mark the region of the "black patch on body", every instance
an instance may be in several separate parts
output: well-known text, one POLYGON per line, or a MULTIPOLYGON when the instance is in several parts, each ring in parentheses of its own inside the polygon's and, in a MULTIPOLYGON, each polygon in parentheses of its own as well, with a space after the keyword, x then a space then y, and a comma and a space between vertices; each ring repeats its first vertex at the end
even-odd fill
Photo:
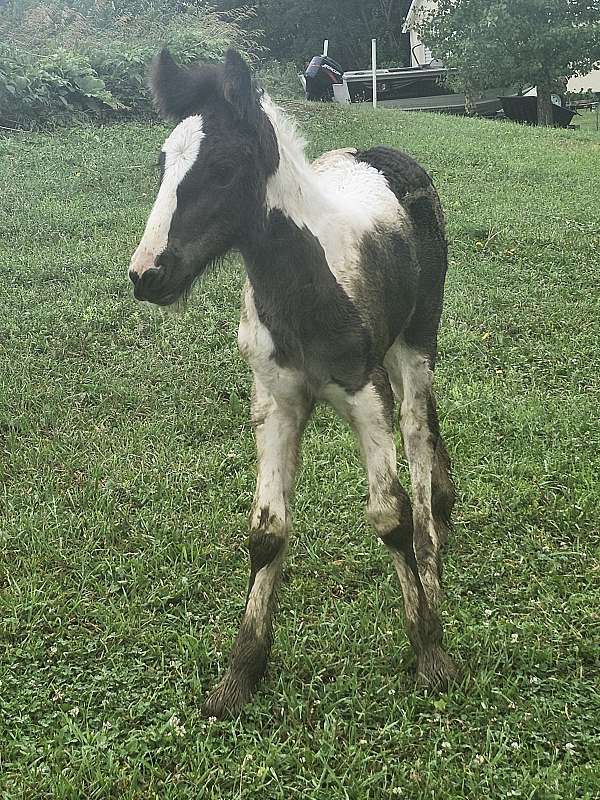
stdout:
MULTIPOLYGON (((265 615, 263 633, 259 635, 253 622, 243 618, 232 650, 230 654, 228 669, 223 679, 208 699, 205 708, 206 714, 221 717, 227 714, 235 714, 246 703, 266 672, 273 641, 272 621, 277 603, 277 590, 278 576, 268 601, 265 615)), ((268 532, 263 527, 268 527, 272 518, 268 507, 262 507, 260 515, 260 529, 251 532, 249 545, 251 566, 246 605, 259 570, 273 562, 281 552, 286 543, 285 538, 268 532)))
POLYGON ((439 541, 441 546, 445 545, 449 537, 452 528, 451 517, 456 497, 455 487, 452 477, 450 459, 443 440, 439 437, 436 444, 432 473, 432 511, 439 541))
POLYGON ((257 575, 260 570, 271 563, 280 553, 286 543, 284 538, 272 533, 266 532, 269 522, 269 508, 261 510, 261 529, 251 532, 249 539, 250 565, 250 574, 247 593, 247 601, 253 586, 257 575), (267 511, 267 518, 264 523, 263 528, 262 511, 267 511))
POLYGON ((406 493, 395 479, 391 490, 400 502, 400 516, 399 525, 391 531, 381 537, 382 542, 390 549, 401 553, 414 579, 418 597, 417 618, 416 624, 407 619, 407 633, 416 653, 419 658, 434 646, 439 645, 442 638, 442 627, 438 616, 435 610, 429 607, 418 570, 418 562, 414 544, 413 522, 410 501, 406 493))
POLYGON ((206 700, 203 710, 206 716, 220 718, 236 715, 248 701, 266 672, 273 638, 270 617, 266 634, 260 638, 251 625, 243 619, 230 655, 228 668, 223 678, 206 700))
POLYGON ((332 381, 353 394, 365 385, 376 362, 372 338, 356 307, 330 270, 321 244, 308 229, 299 227, 279 210, 272 210, 268 217, 264 234, 253 248, 242 249, 254 295, 254 301, 260 321, 268 328, 275 345, 275 360, 281 366, 296 368, 305 372, 310 383, 319 387, 332 381))
POLYGON ((388 486, 388 492, 395 498, 398 514, 398 525, 392 530, 379 537, 388 548, 402 552, 410 568, 416 570, 416 561, 413 548, 413 513, 410 498, 399 482, 395 475, 388 486))
POLYGON ((386 371, 382 366, 377 366, 371 374, 370 379, 382 404, 384 419, 389 431, 393 431, 394 402, 394 398, 388 375, 386 371))
POLYGON ((395 195, 399 202, 403 204, 407 195, 420 190, 432 188, 433 186, 431 177, 416 161, 406 154, 393 148, 379 146, 368 150, 358 151, 355 155, 356 160, 370 164, 385 176, 391 190, 395 195))
MULTIPOLYGON (((403 334, 407 344, 429 355, 432 368, 434 364, 437 352, 437 335, 442 310, 445 275, 447 270, 447 245, 443 214, 439 199, 430 176, 414 159, 402 152, 386 147, 378 147, 365 151, 356 152, 355 158, 371 165, 384 175, 391 190, 409 214, 413 228, 411 240, 412 253, 418 267, 418 279, 414 287, 406 287, 415 291, 414 308, 410 322, 403 334)), ((396 287, 396 295, 402 293, 403 285, 396 287)))
POLYGON ((443 307, 444 287, 447 265, 447 243, 444 230, 440 224, 438 196, 431 192, 409 202, 408 206, 415 230, 415 240, 418 262, 420 266, 420 274, 415 311, 410 325, 405 334, 406 343, 428 354, 430 358, 430 365, 434 369, 437 352, 437 336, 443 307))
POLYGON ((356 303, 360 306, 361 315, 368 326, 371 334, 374 353, 378 363, 382 363, 386 353, 397 337, 405 330, 413 315, 419 278, 419 270, 413 243, 399 230, 376 229, 375 231, 364 235, 360 245, 360 258, 361 270, 358 283, 360 290, 356 294, 356 303))

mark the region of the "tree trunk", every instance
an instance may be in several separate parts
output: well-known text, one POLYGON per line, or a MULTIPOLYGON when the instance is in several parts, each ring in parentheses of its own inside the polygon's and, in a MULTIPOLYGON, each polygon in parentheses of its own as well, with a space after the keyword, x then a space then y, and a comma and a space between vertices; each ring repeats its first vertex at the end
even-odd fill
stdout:
POLYGON ((467 89, 465 92, 465 112, 467 116, 477 116, 476 99, 476 95, 473 90, 467 89))
POLYGON ((542 85, 538 84, 537 89, 537 100, 538 122, 539 125, 548 126, 554 126, 552 105, 551 98, 552 91, 550 85, 542 85))

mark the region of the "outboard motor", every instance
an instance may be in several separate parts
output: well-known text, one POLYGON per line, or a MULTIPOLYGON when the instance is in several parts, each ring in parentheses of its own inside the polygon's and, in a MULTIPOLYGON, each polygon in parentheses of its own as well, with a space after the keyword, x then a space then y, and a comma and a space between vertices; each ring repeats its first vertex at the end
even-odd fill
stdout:
POLYGON ((307 100, 324 101, 333 101, 333 84, 342 84, 343 69, 337 62, 327 56, 314 56, 310 62, 304 73, 306 84, 305 94, 307 100))

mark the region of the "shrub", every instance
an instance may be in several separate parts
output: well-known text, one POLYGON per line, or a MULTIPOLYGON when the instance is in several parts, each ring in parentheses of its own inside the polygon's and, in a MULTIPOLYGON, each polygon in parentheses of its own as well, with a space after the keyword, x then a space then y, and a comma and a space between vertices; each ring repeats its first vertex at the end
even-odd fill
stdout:
POLYGON ((154 5, 152 0, 113 0, 69 0, 69 6, 57 0, 48 0, 46 5, 34 5, 32 0, 11 0, 0 14, 0 41, 11 42, 0 46, 0 125, 28 128, 66 123, 80 117, 102 120, 123 116, 144 116, 152 112, 147 83, 148 66, 158 49, 166 44, 182 63, 220 59, 227 47, 234 46, 251 59, 261 52, 257 34, 249 35, 240 25, 249 12, 221 15, 207 9, 197 0, 192 3, 180 3, 171 8, 154 5))
POLYGON ((260 83, 269 94, 276 98, 289 99, 299 99, 304 97, 303 88, 298 76, 299 71, 295 64, 291 62, 285 62, 267 61, 260 64, 257 70, 257 76, 260 83))
POLYGON ((115 111, 121 109, 122 105, 106 87, 86 56, 61 49, 51 54, 32 57, 15 47, 0 46, 0 124, 5 126, 34 127, 36 123, 52 120, 56 124, 61 124, 86 115, 98 116, 109 110, 115 111))

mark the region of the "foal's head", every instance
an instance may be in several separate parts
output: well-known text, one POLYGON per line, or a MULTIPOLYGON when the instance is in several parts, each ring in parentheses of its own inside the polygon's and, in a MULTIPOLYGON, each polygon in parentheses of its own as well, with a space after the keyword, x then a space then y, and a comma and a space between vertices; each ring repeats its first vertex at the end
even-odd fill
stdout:
POLYGON ((247 66, 237 51, 228 51, 224 64, 203 66, 193 69, 182 69, 164 49, 154 64, 152 87, 155 101, 162 115, 178 123, 164 143, 159 158, 161 173, 160 187, 142 239, 132 258, 129 271, 136 298, 162 305, 172 304, 189 290, 194 280, 203 273, 209 264, 252 237, 263 224, 267 178, 277 170, 279 155, 275 133, 261 105, 260 94, 254 85, 247 66))

